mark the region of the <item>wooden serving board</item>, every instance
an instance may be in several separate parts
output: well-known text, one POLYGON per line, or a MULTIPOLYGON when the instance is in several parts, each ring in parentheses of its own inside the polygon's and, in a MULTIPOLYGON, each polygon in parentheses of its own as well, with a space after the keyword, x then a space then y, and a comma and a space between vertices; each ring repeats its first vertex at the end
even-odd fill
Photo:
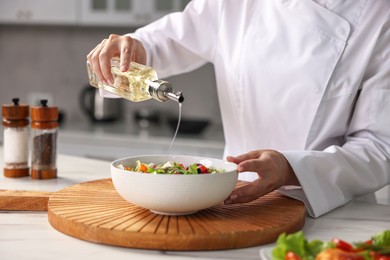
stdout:
POLYGON ((5 210, 28 211, 47 211, 49 196, 53 193, 49 192, 39 191, 15 190, 0 190, 0 210, 5 210))
POLYGON ((305 208, 302 202, 282 196, 275 192, 269 194, 251 203, 230 205, 220 205, 204 210, 192 215, 182 216, 167 216, 154 214, 148 210, 129 203, 120 197, 113 186, 111 179, 105 179, 77 184, 56 192, 50 196, 48 207, 48 219, 51 225, 59 231, 76 238, 92 242, 125 247, 147 249, 170 250, 208 250, 242 248, 274 242, 280 233, 285 232, 289 233, 297 231, 303 227, 305 218, 305 208))

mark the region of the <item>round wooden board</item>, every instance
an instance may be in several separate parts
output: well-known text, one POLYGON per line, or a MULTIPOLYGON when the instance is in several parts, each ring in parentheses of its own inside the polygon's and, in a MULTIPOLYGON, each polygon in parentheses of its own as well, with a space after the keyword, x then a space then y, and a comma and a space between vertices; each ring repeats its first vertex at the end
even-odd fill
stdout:
POLYGON ((97 243, 133 248, 167 250, 211 250, 240 248, 254 246, 274 242, 280 233, 285 232, 289 233, 297 231, 303 227, 305 218, 305 209, 302 202, 286 197, 274 192, 250 203, 230 205, 219 205, 188 216, 170 216, 158 215, 127 202, 117 193, 110 179, 104 179, 74 185, 59 191, 50 196, 48 207, 48 219, 51 225, 59 231, 76 238, 97 243))

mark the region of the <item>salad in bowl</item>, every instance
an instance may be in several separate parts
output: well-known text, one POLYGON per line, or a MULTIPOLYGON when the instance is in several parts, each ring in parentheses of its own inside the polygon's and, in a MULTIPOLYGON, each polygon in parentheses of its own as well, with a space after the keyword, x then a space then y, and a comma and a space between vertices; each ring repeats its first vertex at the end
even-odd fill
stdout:
POLYGON ((236 186, 238 175, 236 164, 221 159, 184 155, 170 155, 167 159, 167 155, 148 155, 144 156, 137 156, 120 159, 111 163, 111 175, 114 186, 117 192, 128 202, 150 210, 154 213, 168 215, 184 215, 196 213, 196 212, 222 203, 230 194, 236 186))

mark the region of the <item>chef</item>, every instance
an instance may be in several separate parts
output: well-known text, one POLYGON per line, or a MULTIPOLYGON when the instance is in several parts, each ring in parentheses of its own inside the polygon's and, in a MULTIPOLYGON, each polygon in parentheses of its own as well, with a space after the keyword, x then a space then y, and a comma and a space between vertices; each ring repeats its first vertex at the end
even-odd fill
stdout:
POLYGON ((109 65, 111 57, 120 56, 121 70, 126 71, 131 60, 154 67, 160 78, 191 71, 209 62, 214 65, 221 113, 226 143, 225 154, 227 160, 237 163, 241 179, 248 181, 247 185, 232 192, 226 203, 239 203, 251 201, 274 190, 304 201, 310 216, 318 217, 358 197, 375 191, 390 183, 390 0, 192 0, 183 12, 170 14, 128 35, 109 35, 86 56, 99 78, 109 84, 113 81, 109 65))

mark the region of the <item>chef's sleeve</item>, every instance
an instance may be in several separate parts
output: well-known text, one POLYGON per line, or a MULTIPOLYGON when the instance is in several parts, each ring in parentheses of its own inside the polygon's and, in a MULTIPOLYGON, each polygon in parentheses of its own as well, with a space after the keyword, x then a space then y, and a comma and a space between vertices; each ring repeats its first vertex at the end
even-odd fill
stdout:
POLYGON ((137 30, 132 34, 128 34, 142 42, 147 53, 147 64, 155 68, 160 78, 188 72, 200 67, 206 63, 212 61, 215 54, 218 38, 218 19, 223 1, 217 0, 208 1, 206 0, 192 0, 186 7, 183 12, 178 12, 172 13, 148 25, 137 30))
POLYGON ((381 36, 378 40, 369 64, 361 83, 358 97, 349 123, 344 145, 340 146, 331 146, 322 151, 293 151, 283 152, 294 170, 301 185, 300 189, 285 187, 279 190, 284 194, 304 201, 311 217, 318 217, 342 205, 359 196, 374 192, 390 183, 390 44, 390 26, 384 26, 381 36))

